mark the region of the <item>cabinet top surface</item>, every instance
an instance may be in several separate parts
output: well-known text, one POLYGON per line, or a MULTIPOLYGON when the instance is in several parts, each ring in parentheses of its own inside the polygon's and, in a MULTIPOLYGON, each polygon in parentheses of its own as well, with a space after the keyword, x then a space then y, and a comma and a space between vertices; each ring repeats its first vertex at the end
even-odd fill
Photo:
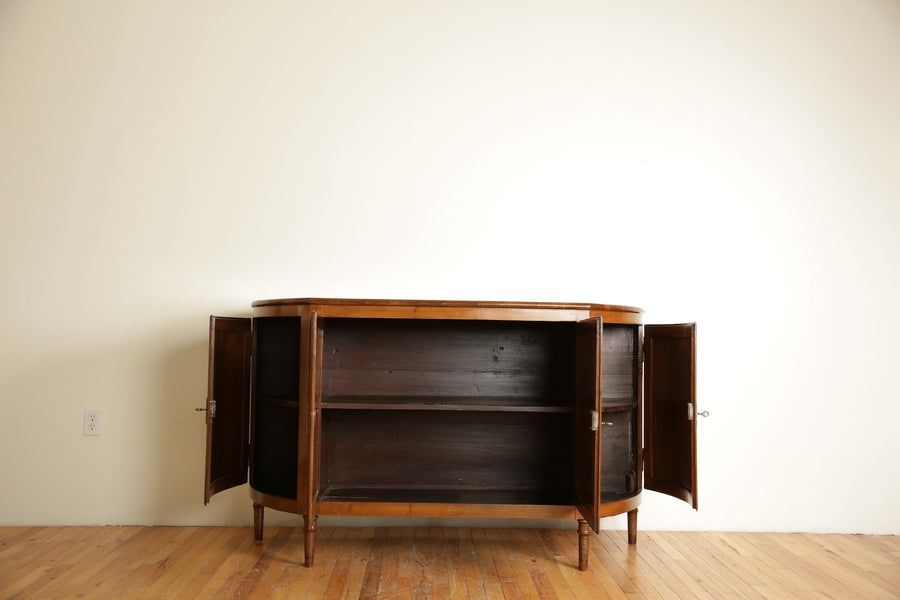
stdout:
POLYGON ((257 300, 252 303, 253 308, 265 307, 314 305, 319 306, 376 307, 452 308, 484 309, 526 309, 533 310, 537 309, 579 311, 608 311, 641 314, 643 310, 636 307, 588 303, 530 302, 486 301, 407 300, 399 299, 357 299, 335 298, 291 298, 287 299, 275 299, 257 300))

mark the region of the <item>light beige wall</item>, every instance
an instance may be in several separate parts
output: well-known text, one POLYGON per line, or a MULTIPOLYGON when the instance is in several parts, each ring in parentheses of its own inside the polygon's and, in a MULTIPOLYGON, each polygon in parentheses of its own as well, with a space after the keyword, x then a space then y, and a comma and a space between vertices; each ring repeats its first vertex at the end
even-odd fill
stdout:
POLYGON ((224 524, 249 522, 249 502, 244 487, 202 504, 203 416, 192 411, 205 400, 207 315, 248 313, 251 300, 268 297, 322 296, 589 301, 643 305, 649 322, 699 321, 699 403, 713 415, 701 424, 701 512, 664 497, 646 498, 640 524, 648 528, 900 532, 897 353, 900 167, 900 5, 893 0, 760 2, 458 1, 149 2, 0 1, 0 313, 5 318, 0 356, 0 523, 224 524), (83 408, 103 410, 103 436, 82 437, 83 408))

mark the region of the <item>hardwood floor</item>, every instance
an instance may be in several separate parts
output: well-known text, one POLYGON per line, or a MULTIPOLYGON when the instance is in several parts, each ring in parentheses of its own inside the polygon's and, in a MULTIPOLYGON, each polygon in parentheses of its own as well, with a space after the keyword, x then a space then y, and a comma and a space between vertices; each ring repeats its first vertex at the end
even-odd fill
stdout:
POLYGON ((236 598, 251 599, 324 598, 405 599, 409 598, 509 600, 513 599, 716 600, 783 599, 900 600, 900 536, 815 535, 803 534, 639 532, 638 546, 627 546, 624 531, 605 531, 591 538, 590 571, 577 571, 577 537, 574 531, 506 529, 404 527, 384 528, 320 528, 315 567, 303 568, 303 528, 266 528, 266 541, 256 545, 250 528, 185 527, 0 527, 0 599, 27 598, 236 598))

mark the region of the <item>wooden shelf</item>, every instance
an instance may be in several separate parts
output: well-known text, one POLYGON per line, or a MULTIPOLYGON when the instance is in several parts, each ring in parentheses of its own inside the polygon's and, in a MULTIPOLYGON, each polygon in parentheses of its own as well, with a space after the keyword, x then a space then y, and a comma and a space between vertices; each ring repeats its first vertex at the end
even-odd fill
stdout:
POLYGON ((627 411, 636 408, 637 404, 636 398, 602 398, 602 412, 612 412, 627 411))
POLYGON ((531 489, 467 487, 457 486, 415 486, 411 487, 389 486, 362 486, 344 487, 327 487, 316 500, 322 502, 384 502, 429 503, 502 504, 545 505, 568 505, 573 503, 574 499, 552 491, 531 489))
POLYGON ((624 501, 637 496, 643 491, 638 487, 632 491, 626 492, 617 492, 601 491, 601 503, 606 504, 624 501))
POLYGON ((494 397, 383 396, 356 396, 342 395, 326 397, 321 404, 324 409, 361 410, 435 411, 482 412, 523 412, 546 413, 572 413, 572 406, 550 404, 546 400, 526 398, 494 397))
POLYGON ((299 399, 296 397, 284 397, 262 396, 258 396, 254 399, 257 403, 269 406, 288 408, 297 409, 299 406, 299 399))

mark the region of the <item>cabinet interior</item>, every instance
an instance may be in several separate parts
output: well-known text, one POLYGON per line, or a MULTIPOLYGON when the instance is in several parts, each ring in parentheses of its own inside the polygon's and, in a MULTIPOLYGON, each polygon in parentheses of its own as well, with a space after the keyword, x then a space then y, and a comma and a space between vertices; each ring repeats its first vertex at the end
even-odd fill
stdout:
POLYGON ((253 319, 255 358, 253 365, 253 405, 251 423, 250 483, 253 488, 268 494, 293 499, 297 497, 299 409, 300 319, 296 317, 271 317, 253 319))
POLYGON ((629 497, 640 491, 638 460, 639 435, 638 388, 639 384, 638 327, 629 325, 607 324, 603 326, 602 351, 602 401, 603 411, 601 417, 602 428, 601 447, 601 502, 609 502, 629 497))
MULTIPOLYGON (((331 319, 323 321, 321 402, 322 428, 319 499, 341 501, 394 501, 569 505, 573 503, 574 459, 574 323, 545 322, 356 319, 331 319)), ((610 338, 611 354, 606 361, 615 401, 615 427, 633 430, 604 445, 611 457, 636 452, 621 447, 632 442, 636 401, 633 370, 635 327, 627 326, 610 338)), ((633 465, 611 468, 611 490, 620 495, 636 491, 633 465)))
MULTIPOLYGON (((573 501, 574 453, 575 326, 568 322, 474 321, 328 318, 320 319, 321 425, 318 501, 426 502, 572 505, 573 501)), ((251 485, 260 492, 296 499, 299 407, 300 321, 298 317, 255 318, 253 329, 255 348, 252 432, 251 485)), ((605 503, 640 492, 637 471, 637 326, 608 324, 603 327, 602 364, 603 412, 601 416, 601 498, 605 503)))

